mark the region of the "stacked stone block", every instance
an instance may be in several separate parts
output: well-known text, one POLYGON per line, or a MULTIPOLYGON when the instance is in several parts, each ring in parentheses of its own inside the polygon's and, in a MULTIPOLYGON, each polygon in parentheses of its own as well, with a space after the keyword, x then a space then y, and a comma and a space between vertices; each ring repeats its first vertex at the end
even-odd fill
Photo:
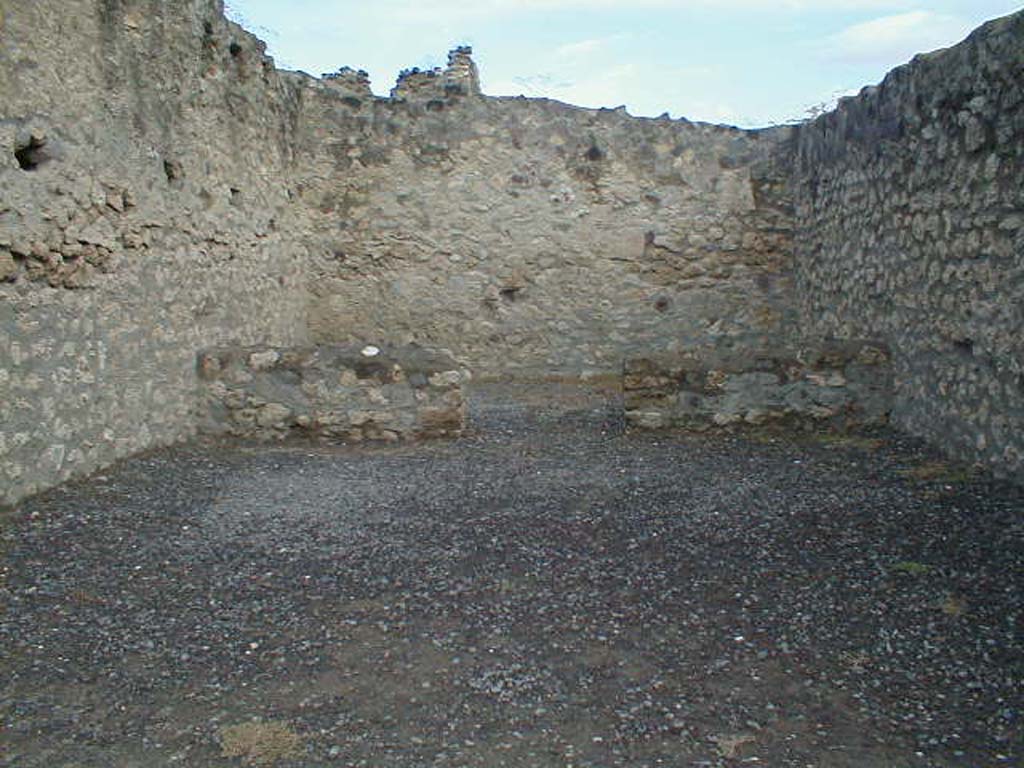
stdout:
POLYGON ((260 440, 278 440, 295 436, 328 442, 396 441, 417 438, 454 437, 462 434, 467 423, 463 387, 471 375, 447 353, 415 347, 384 349, 371 345, 352 346, 326 345, 311 347, 275 348, 262 346, 218 348, 200 354, 197 365, 204 392, 205 407, 201 419, 204 431, 260 440))
POLYGON ((753 354, 716 347, 695 348, 679 355, 638 357, 626 361, 623 380, 626 417, 630 425, 643 428, 681 427, 698 431, 719 427, 773 423, 846 429, 886 424, 891 406, 892 376, 888 350, 877 342, 826 340, 796 348, 775 347, 763 348, 753 354))

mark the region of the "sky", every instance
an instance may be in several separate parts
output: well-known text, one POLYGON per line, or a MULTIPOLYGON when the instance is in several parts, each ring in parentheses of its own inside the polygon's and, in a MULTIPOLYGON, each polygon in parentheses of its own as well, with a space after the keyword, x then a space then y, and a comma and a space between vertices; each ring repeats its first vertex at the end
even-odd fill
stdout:
POLYGON ((348 66, 370 72, 374 93, 387 96, 402 68, 444 66, 449 49, 464 44, 473 46, 485 94, 545 97, 586 107, 626 107, 633 116, 670 116, 751 127, 801 120, 812 110, 881 80, 887 71, 920 53, 955 44, 984 21, 1023 9, 1020 1, 997 0, 226 0, 227 14, 263 39, 279 68, 301 70, 316 76, 348 66))

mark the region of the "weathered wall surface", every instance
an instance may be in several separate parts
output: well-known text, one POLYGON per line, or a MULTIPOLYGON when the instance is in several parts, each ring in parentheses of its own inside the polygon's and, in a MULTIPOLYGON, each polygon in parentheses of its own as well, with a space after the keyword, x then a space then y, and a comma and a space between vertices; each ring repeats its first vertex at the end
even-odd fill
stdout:
POLYGON ((258 41, 224 20, 219 5, 211 0, 168 3, 157 0, 4 0, 0 5, 0 504, 136 451, 182 438, 194 429, 196 398, 195 351, 216 343, 301 342, 305 300, 304 253, 286 231, 297 219, 286 190, 296 109, 294 89, 281 82, 258 41))
POLYGON ((387 100, 373 98, 350 69, 327 81, 307 80, 303 101, 303 201, 319 214, 310 319, 313 336, 325 342, 380 338, 450 348, 482 376, 618 372, 631 349, 677 350, 715 339, 735 345, 791 334, 791 209, 784 182, 786 169, 775 162, 786 146, 789 129, 755 132, 677 121, 632 118, 622 111, 581 109, 551 101, 483 97, 478 94, 474 69, 459 51, 446 71, 408 74, 387 100))
POLYGON ((879 336, 893 349, 897 400, 893 416, 896 423, 964 458, 981 460, 1004 474, 1024 478, 1024 77, 1024 13, 987 24, 959 46, 920 58, 892 72, 881 85, 842 102, 837 110, 800 129, 798 180, 798 283, 804 323, 811 330, 843 337, 879 336))

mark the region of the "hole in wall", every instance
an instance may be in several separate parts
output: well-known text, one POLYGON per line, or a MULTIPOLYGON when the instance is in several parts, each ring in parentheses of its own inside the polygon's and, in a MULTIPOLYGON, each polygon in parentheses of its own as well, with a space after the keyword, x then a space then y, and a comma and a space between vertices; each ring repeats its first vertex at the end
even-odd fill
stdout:
POLYGON ((426 107, 427 111, 437 112, 442 112, 445 108, 445 103, 441 100, 434 99, 427 102, 426 107))
POLYGON ((604 158, 604 153, 597 145, 593 145, 585 152, 585 158, 591 162, 598 162, 604 158))
POLYGON ((959 352, 964 354, 971 355, 973 354, 973 339, 969 338, 963 338, 953 342, 954 349, 959 352))
POLYGON ((203 23, 204 34, 208 37, 213 35, 214 30, 212 22, 207 20, 203 23))
POLYGON ((521 288, 517 286, 511 286, 500 289, 499 294, 502 299, 508 302, 514 302, 516 301, 521 290, 521 288))
POLYGON ((664 312, 668 310, 670 306, 670 301, 665 297, 658 297, 654 303, 654 309, 659 312, 664 312))
POLYGON ((229 47, 230 55, 234 58, 239 58, 243 52, 243 48, 240 44, 236 42, 232 42, 229 47))
POLYGON ((243 196, 241 190, 237 188, 231 187, 230 190, 230 204, 234 206, 241 206, 243 202, 243 196))
POLYGON ((45 150, 46 144, 46 139, 38 136, 31 136, 28 140, 16 146, 14 154, 20 168, 25 171, 32 171, 36 170, 50 158, 45 150))
POLYGON ((163 165, 165 174, 168 182, 173 183, 184 178, 184 172, 181 163, 177 161, 164 160, 163 165))

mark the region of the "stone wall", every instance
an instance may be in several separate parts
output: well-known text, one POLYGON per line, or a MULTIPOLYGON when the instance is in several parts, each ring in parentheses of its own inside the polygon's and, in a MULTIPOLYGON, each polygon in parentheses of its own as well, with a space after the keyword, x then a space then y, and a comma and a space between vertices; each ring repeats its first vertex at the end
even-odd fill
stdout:
POLYGON ((405 72, 390 99, 375 99, 358 73, 346 69, 326 81, 304 80, 301 151, 304 178, 297 194, 316 216, 310 326, 315 340, 337 343, 372 338, 450 348, 482 377, 620 372, 623 358, 638 349, 678 350, 713 340, 791 335, 795 317, 791 294, 791 205, 785 183, 790 129, 750 131, 664 119, 636 119, 619 110, 588 110, 546 100, 481 97, 475 70, 465 49, 459 49, 445 70, 405 72))
POLYGON ((962 458, 980 460, 1007 476, 1024 477, 1024 77, 1024 13, 988 23, 957 47, 918 58, 890 73, 882 83, 840 103, 838 110, 800 128, 797 176, 797 275, 803 322, 811 332, 851 337, 879 337, 893 350, 896 388, 895 423, 962 458))
POLYGON ((36 0, 2 4, 0 27, 0 503, 8 502, 139 450, 181 439, 195 431, 195 350, 219 343, 300 342, 305 338, 305 251, 290 233, 301 220, 288 189, 297 105, 295 89, 279 78, 259 41, 223 19, 221 7, 210 0, 36 0))
MULTIPOLYGON (((618 374, 625 358, 684 359, 695 350, 707 360, 753 360, 773 349, 786 360, 810 338, 878 339, 893 351, 896 423, 1009 474, 1021 474, 1024 451, 1022 312, 1024 235, 1021 14, 988 26, 956 49, 919 59, 811 125, 753 131, 571 107, 553 101, 485 97, 468 49, 453 50, 446 69, 405 72, 388 99, 373 96, 365 73, 345 67, 322 79, 276 71, 261 42, 224 19, 220 0, 35 0, 0 5, 0 503, 8 502, 131 453, 188 437, 206 417, 208 400, 195 368, 198 350, 363 342, 448 348, 483 378, 618 374)), ((742 415, 759 410, 753 401, 728 405, 742 415)))
POLYGON ((383 349, 374 345, 297 347, 293 348, 253 347, 245 348, 231 347, 205 351, 199 358, 200 377, 204 383, 205 405, 200 421, 203 431, 261 440, 281 440, 291 437, 338 443, 356 443, 368 440, 389 442, 419 438, 453 437, 461 435, 466 425, 466 407, 462 388, 471 375, 445 352, 414 347, 383 349))

